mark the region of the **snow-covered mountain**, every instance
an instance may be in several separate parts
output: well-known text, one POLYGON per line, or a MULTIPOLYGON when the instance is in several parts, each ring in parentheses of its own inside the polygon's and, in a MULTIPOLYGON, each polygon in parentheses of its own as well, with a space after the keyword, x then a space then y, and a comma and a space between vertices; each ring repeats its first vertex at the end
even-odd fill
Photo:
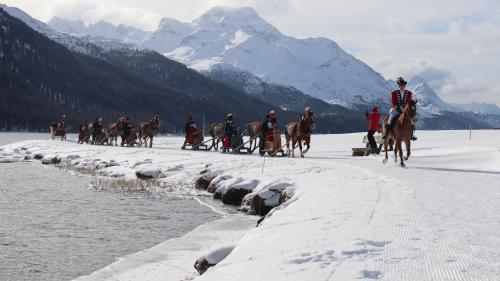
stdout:
POLYGON ((500 115, 500 109, 497 105, 493 104, 485 103, 471 102, 473 103, 463 104, 454 104, 454 106, 459 108, 465 111, 468 111, 473 112, 479 114, 485 114, 500 115))
POLYGON ((293 86, 304 93, 331 102, 351 106, 355 104, 362 104, 385 101, 389 87, 384 78, 364 63, 344 51, 334 42, 325 38, 298 39, 284 35, 264 20, 251 8, 238 8, 214 7, 189 24, 166 18, 162 20, 157 30, 152 33, 150 37, 143 42, 141 46, 156 50, 170 58, 180 61, 197 70, 210 70, 213 66, 226 64, 252 73, 262 79, 275 83, 293 86))
POLYGON ((215 66, 230 66, 253 74, 264 81, 291 86, 305 93, 329 102, 350 106, 371 103, 386 103, 386 98, 389 88, 384 78, 364 63, 344 51, 334 42, 325 38, 298 39, 285 35, 264 20, 251 8, 238 8, 216 7, 211 9, 198 18, 189 23, 181 22, 175 19, 167 18, 162 19, 157 29, 143 40, 142 35, 137 37, 124 35, 108 24, 101 23, 98 28, 93 25, 86 26, 82 23, 58 19, 52 19, 51 25, 64 32, 81 33, 92 36, 98 35, 127 42, 133 42, 143 47, 157 51, 172 59, 179 61, 199 71, 209 71, 215 66))
POLYGON ((426 80, 418 76, 416 76, 408 82, 407 89, 414 93, 414 99, 417 99, 419 103, 419 112, 423 115, 429 115, 438 114, 444 111, 453 111, 451 112, 459 111, 456 107, 442 100, 430 86, 426 80))
POLYGON ((25 23, 34 30, 46 36, 72 50, 81 53, 89 55, 98 56, 102 53, 114 49, 137 49, 138 47, 134 44, 125 43, 122 39, 118 40, 110 38, 98 38, 83 34, 72 34, 58 31, 47 24, 33 18, 22 10, 15 7, 10 7, 0 3, 0 7, 10 15, 19 19, 25 23))
POLYGON ((99 37, 118 40, 128 43, 132 43, 136 44, 145 40, 150 34, 150 32, 145 31, 132 27, 121 24, 117 26, 114 25, 105 21, 99 21, 95 23, 87 25, 82 20, 74 20, 64 19, 57 17, 53 17, 48 23, 49 26, 61 32, 73 34, 84 34, 92 37, 99 38, 99 37))

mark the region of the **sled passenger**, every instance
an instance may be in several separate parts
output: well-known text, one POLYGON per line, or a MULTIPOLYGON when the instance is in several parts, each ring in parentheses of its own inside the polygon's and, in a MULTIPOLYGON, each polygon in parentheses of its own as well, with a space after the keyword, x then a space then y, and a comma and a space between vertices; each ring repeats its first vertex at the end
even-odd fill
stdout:
POLYGON ((225 136, 231 139, 231 138, 236 132, 236 128, 234 124, 234 119, 232 114, 231 113, 226 116, 225 125, 225 136))
MULTIPOLYGON (((383 137, 385 140, 388 136, 390 130, 391 131, 395 124, 398 119, 402 113, 404 108, 409 101, 412 100, 412 92, 405 89, 407 83, 401 76, 396 81, 399 87, 399 90, 396 90, 391 93, 391 101, 392 107, 389 114, 389 119, 387 124, 385 128, 386 129, 385 133, 383 137)), ((418 139, 414 136, 412 136, 412 140, 418 139)))
POLYGON ((187 122, 185 125, 185 139, 184 143, 182 147, 184 149, 187 143, 191 144, 193 143, 197 132, 197 128, 195 120, 191 117, 189 117, 187 122))
POLYGON ((366 119, 370 122, 370 123, 367 136, 370 146, 372 150, 378 153, 377 144, 373 135, 377 132, 380 118, 380 114, 378 111, 378 107, 374 106, 371 111, 371 115, 367 112, 365 112, 366 119))
POLYGON ((276 128, 277 130, 277 121, 274 110, 271 110, 266 116, 262 124, 261 134, 259 146, 259 152, 262 156, 264 153, 266 137, 270 131, 272 133, 276 128))
POLYGON ((128 139, 130 135, 133 128, 131 122, 130 117, 128 116, 126 116, 123 126, 122 141, 122 147, 128 139))
POLYGON ((92 143, 94 143, 97 141, 97 137, 101 134, 103 127, 103 118, 101 117, 97 118, 96 119, 93 123, 93 136, 92 143))

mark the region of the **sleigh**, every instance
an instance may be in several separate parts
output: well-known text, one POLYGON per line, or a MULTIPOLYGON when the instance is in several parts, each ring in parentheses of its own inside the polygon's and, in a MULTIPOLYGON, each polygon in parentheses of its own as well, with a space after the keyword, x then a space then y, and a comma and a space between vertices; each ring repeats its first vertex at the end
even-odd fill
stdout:
POLYGON ((271 131, 267 132, 264 138, 265 143, 264 146, 264 150, 260 151, 261 155, 265 155, 267 153, 269 156, 274 157, 276 156, 281 157, 285 157, 286 155, 283 149, 283 147, 281 141, 281 135, 280 131, 276 130, 269 130, 271 131))
POLYGON ((361 148, 352 148, 352 156, 367 156, 373 154, 378 154, 381 149, 384 142, 384 141, 381 135, 378 135, 374 136, 375 140, 378 145, 378 152, 372 149, 369 144, 368 137, 365 135, 362 142, 366 144, 365 147, 361 148))
POLYGON ((199 130, 197 131, 193 131, 189 132, 187 136, 184 144, 181 148, 181 149, 186 150, 186 149, 193 150, 198 150, 207 151, 211 149, 212 148, 205 144, 212 140, 204 141, 204 137, 202 132, 199 130))
POLYGON ((253 150, 249 147, 244 146, 251 141, 250 140, 246 142, 243 141, 243 133, 245 133, 238 128, 235 134, 230 138, 229 139, 226 135, 223 140, 223 144, 222 153, 227 153, 229 152, 235 154, 251 154, 253 150))

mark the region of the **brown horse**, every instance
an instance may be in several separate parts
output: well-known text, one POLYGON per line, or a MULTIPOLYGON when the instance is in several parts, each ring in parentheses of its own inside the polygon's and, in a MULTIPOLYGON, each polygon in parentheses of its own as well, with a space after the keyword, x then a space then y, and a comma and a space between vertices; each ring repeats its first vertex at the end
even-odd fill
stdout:
MULTIPOLYGON (((407 104, 403 110, 403 112, 394 125, 394 127, 390 133, 388 138, 386 138, 384 142, 385 156, 383 163, 387 163, 388 159, 388 154, 387 150, 389 141, 389 139, 393 139, 395 142, 394 152, 395 154, 395 162, 397 162, 397 156, 399 151, 400 161, 400 166, 405 167, 404 161, 403 160, 402 142, 406 142, 405 143, 407 154, 404 158, 405 161, 410 157, 411 151, 410 144, 411 146, 411 140, 413 133, 413 129, 412 124, 415 120, 417 111, 417 106, 416 108, 417 101, 410 100, 407 104)), ((385 133, 385 126, 388 122, 387 116, 384 120, 384 135, 385 133)))
POLYGON ((248 125, 248 133, 251 140, 250 142, 250 146, 249 146, 252 151, 259 145, 260 141, 256 140, 261 137, 262 127, 262 123, 261 121, 257 121, 249 124, 248 125), (254 148, 252 148, 252 144, 254 144, 254 148))
POLYGON ((212 138, 212 146, 217 152, 219 142, 220 142, 224 139, 225 133, 225 124, 222 122, 218 122, 220 123, 215 123, 211 124, 209 131, 212 138))
POLYGON ((149 144, 150 149, 152 147, 153 137, 155 136, 160 125, 160 117, 159 115, 155 115, 149 122, 143 122, 139 124, 138 129, 139 146, 142 146, 143 142, 144 142, 145 147, 147 147, 147 140, 149 139, 150 143, 149 144))
POLYGON ((93 132, 93 125, 94 124, 90 123, 79 133, 78 138, 78 142, 76 143, 83 144, 84 142, 88 144, 93 132))
POLYGON ((120 137, 123 131, 123 127, 125 122, 125 117, 120 117, 117 121, 117 122, 110 124, 107 129, 109 140, 109 141, 112 146, 113 142, 117 147, 117 139, 119 135, 120 137))
POLYGON ((315 120, 314 116, 311 112, 302 118, 297 122, 291 122, 286 125, 285 135, 287 148, 287 155, 293 157, 294 157, 294 151, 297 144, 298 144, 300 151, 301 158, 304 157, 304 153, 308 151, 310 147, 310 140, 311 130, 315 128, 315 120), (304 142, 307 148, 304 152, 302 149, 302 142, 304 142), (292 148, 290 151, 290 142, 292 142, 292 148))
POLYGON ((130 146, 134 146, 134 144, 137 144, 138 134, 138 129, 132 129, 130 132, 130 133, 125 139, 123 135, 121 136, 122 138, 121 146, 125 146, 123 145, 130 146))
POLYGON ((52 134, 52 136, 51 136, 54 141, 55 137, 61 137, 61 140, 66 140, 67 128, 63 127, 57 127, 55 128, 51 128, 52 134))

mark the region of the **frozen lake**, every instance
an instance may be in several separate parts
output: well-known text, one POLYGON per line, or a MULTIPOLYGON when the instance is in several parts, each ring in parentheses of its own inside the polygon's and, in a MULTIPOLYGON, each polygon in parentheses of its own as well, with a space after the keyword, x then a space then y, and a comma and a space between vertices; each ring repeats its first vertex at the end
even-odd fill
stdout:
MULTIPOLYGON (((113 262, 118 258, 153 246, 168 239, 180 236, 190 231, 199 225, 220 217, 194 200, 163 196, 150 196, 146 194, 132 193, 127 194, 110 191, 97 191, 88 187, 93 178, 89 176, 78 176, 56 168, 49 168, 31 163, 0 163, 0 280, 68 280, 91 273, 113 262)), ((15 141, 29 139, 47 139, 47 134, 0 133, 0 146, 15 141)))

